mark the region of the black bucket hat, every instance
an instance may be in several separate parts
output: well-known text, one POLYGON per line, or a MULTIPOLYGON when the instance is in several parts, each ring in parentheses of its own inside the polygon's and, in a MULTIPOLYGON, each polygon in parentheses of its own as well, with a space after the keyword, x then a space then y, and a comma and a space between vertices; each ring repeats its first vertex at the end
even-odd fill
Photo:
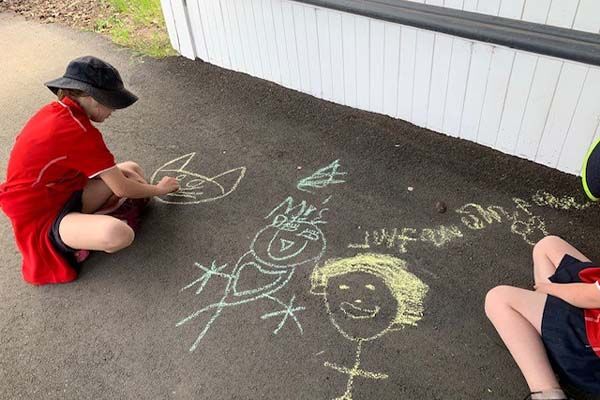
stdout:
POLYGON ((600 201, 600 137, 592 145, 585 157, 581 174, 583 187, 586 194, 591 201, 600 201))
POLYGON ((113 109, 122 109, 131 105, 137 101, 138 97, 125 88, 119 73, 116 68, 101 59, 91 56, 85 56, 73 60, 69 63, 63 76, 54 80, 44 83, 55 95, 59 89, 75 89, 83 91, 100 103, 113 109))

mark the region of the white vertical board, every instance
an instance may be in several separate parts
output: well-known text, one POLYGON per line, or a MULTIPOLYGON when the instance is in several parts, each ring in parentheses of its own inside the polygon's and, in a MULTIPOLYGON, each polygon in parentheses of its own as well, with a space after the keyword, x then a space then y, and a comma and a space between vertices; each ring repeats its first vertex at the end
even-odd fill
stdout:
POLYGON ((463 6, 464 0, 445 0, 444 2, 444 6, 448 8, 456 9, 461 10, 463 9, 463 6))
POLYGON ((398 90, 398 108, 397 117, 410 121, 412 120, 413 98, 413 94, 415 70, 415 60, 417 37, 417 30, 409 27, 401 26, 400 58, 398 90))
POLYGON ((370 47, 369 58, 370 63, 369 70, 370 80, 369 78, 370 91, 369 95, 370 101, 369 109, 374 112, 383 113, 384 95, 384 83, 385 79, 384 75, 385 59, 386 55, 384 50, 385 48, 385 25, 383 21, 379 21, 371 20, 369 35, 370 40, 369 47, 370 47))
POLYGON ((227 33, 225 30, 225 23, 221 5, 221 0, 211 0, 213 1, 206 2, 212 6, 212 10, 214 27, 218 33, 218 43, 221 48, 222 65, 226 68, 231 68, 232 65, 231 60, 230 52, 231 47, 227 41, 227 33))
POLYGON ((259 0, 255 0, 250 2, 252 6, 251 20, 252 20, 256 34, 257 45, 263 69, 263 73, 262 78, 273 81, 277 81, 277 78, 273 71, 273 63, 277 63, 273 56, 276 54, 271 54, 267 43, 274 38, 266 36, 266 26, 262 10, 262 2, 259 0))
MULTIPOLYGON (((330 34, 330 29, 329 12, 322 9, 317 9, 316 12, 318 46, 319 52, 319 69, 320 73, 322 98, 329 100, 334 100, 333 92, 334 93, 333 79, 332 58, 333 49, 331 45, 330 34)), ((336 53, 339 57, 339 49, 341 49, 341 43, 337 42, 336 44, 338 52, 336 53)), ((334 27, 332 25, 332 30, 338 28, 338 26, 334 27)), ((340 73, 341 68, 335 72, 340 73)))
MULTIPOLYGON (((234 15, 240 36, 240 44, 242 55, 247 73, 254 76, 260 76, 260 67, 257 62, 258 61, 250 46, 249 29, 246 19, 244 16, 246 12, 244 11, 243 3, 234 0, 229 3, 229 10, 234 15)), ((211 53, 211 47, 209 44, 209 56, 211 53)))
POLYGON ((564 28, 572 28, 574 21, 576 12, 579 4, 579 0, 563 0, 559 1, 553 1, 551 5, 546 23, 550 25, 556 26, 564 28))
POLYGON ((460 136, 461 123, 467 85, 469 78, 469 72, 471 61, 471 57, 473 42, 455 38, 453 40, 453 46, 448 79, 448 86, 445 103, 446 107, 444 114, 444 120, 443 131, 452 136, 460 136))
POLYGON ((532 83, 521 126, 519 133, 519 140, 517 144, 516 154, 530 160, 535 160, 537 150, 549 113, 551 103, 553 99, 563 62, 555 59, 539 58, 532 83))
POLYGON ((464 0, 463 5, 463 10, 471 12, 475 12, 477 9, 477 5, 478 7, 479 0, 464 0))
MULTIPOLYGON (((535 161, 551 167, 557 166, 562 148, 581 92, 583 88, 583 83, 588 70, 585 66, 568 62, 564 62, 561 68, 559 79, 552 100, 542 135, 538 142, 538 146, 535 157, 535 161)), ((564 0, 560 2, 552 2, 547 19, 548 23, 566 28, 573 26, 578 4, 578 0, 564 0)))
POLYGON ((429 90, 429 99, 427 115, 427 127, 431 129, 439 132, 443 131, 444 116, 449 79, 450 63, 452 55, 452 49, 453 41, 452 37, 444 35, 437 35, 435 41, 432 70, 431 75, 431 82, 429 90))
POLYGON ((504 102, 504 110, 501 120, 496 142, 496 148, 510 154, 515 154, 516 149, 525 108, 530 94, 531 84, 536 69, 538 57, 525 53, 516 53, 509 82, 506 96, 504 102))
POLYGON ((242 29, 243 34, 245 34, 245 40, 247 48, 247 55, 252 61, 255 76, 262 78, 265 78, 268 74, 260 47, 258 35, 258 31, 255 26, 253 7, 252 8, 254 1, 245 1, 241 2, 236 2, 238 13, 238 21, 242 29))
POLYGON ((294 2, 292 7, 293 11, 293 25, 295 34, 296 42, 297 59, 300 78, 300 90, 306 93, 311 93, 310 78, 310 73, 308 59, 308 50, 305 17, 304 13, 305 7, 294 2))
POLYGON ((547 20, 549 11, 552 1, 553 0, 526 0, 523 10, 522 16, 522 20, 541 24, 545 24, 547 20))
POLYGON ((342 29, 343 51, 343 62, 345 105, 352 107, 357 107, 357 75, 356 70, 357 68, 356 51, 355 16, 350 14, 342 13, 342 29))
POLYGON ((340 104, 346 104, 344 82, 345 77, 344 52, 344 39, 342 35, 342 17, 340 14, 327 11, 329 24, 329 36, 331 55, 331 65, 332 87, 333 92, 332 96, 332 100, 340 104))
POLYGON ((477 141, 478 132, 487 85, 492 53, 492 46, 480 43, 475 43, 472 50, 471 61, 469 68, 469 77, 466 90, 460 128, 460 137, 472 141, 477 141))
POLYGON ((551 167, 556 167, 558 163, 561 151, 571 123, 581 93, 583 89, 583 84, 589 68, 580 64, 564 63, 561 73, 541 139, 538 146, 536 157, 536 161, 551 167))
POLYGON ((322 90, 319 43, 319 38, 317 28, 316 9, 311 7, 305 7, 305 18, 307 42, 308 65, 309 69, 310 93, 317 97, 321 98, 323 97, 322 90))
POLYGON ((204 34, 204 38, 207 49, 207 61, 218 65, 222 65, 221 47, 219 44, 219 36, 220 34, 216 29, 214 25, 214 20, 216 17, 213 12, 212 7, 210 7, 213 0, 193 0, 197 2, 198 12, 200 16, 200 21, 202 25, 204 34))
POLYGON ((271 12, 274 24, 274 35, 277 46, 277 55, 280 65, 281 80, 280 83, 284 86, 293 88, 292 81, 292 69, 296 67, 291 64, 288 54, 288 38, 286 34, 286 30, 284 24, 284 18, 282 12, 282 2, 279 0, 269 0, 271 7, 271 12))
POLYGON ((176 21, 175 25, 179 46, 179 50, 180 54, 188 58, 193 59, 196 57, 194 46, 194 42, 190 26, 190 22, 188 16, 187 8, 183 0, 170 0, 171 7, 174 19, 176 21))
POLYGON ((580 0, 579 4, 573 25, 573 29, 596 33, 600 32, 600 1, 596 0, 580 0))
POLYGON ((419 30, 417 34, 415 61, 415 69, 413 93, 413 100, 411 120, 417 125, 423 127, 427 125, 427 116, 429 100, 430 86, 433 61, 433 57, 436 35, 431 32, 419 30))
POLYGON ((478 1, 476 8, 476 11, 479 13, 496 16, 500 13, 499 12, 501 4, 501 0, 487 0, 483 1, 478 1))
POLYGON ((355 19, 355 26, 356 48, 355 46, 356 74, 357 102, 357 107, 366 110, 370 110, 370 80, 371 76, 370 71, 370 22, 368 18, 357 16, 355 19))
POLYGON ((515 51, 503 48, 493 47, 486 90, 481 113, 477 139, 478 143, 492 147, 496 145, 501 120, 504 110, 508 86, 513 69, 515 57, 515 51))
POLYGON ((275 25, 271 0, 261 0, 261 6, 262 20, 264 25, 264 29, 266 45, 269 61, 271 72, 272 81, 282 84, 281 63, 279 59, 278 41, 282 39, 277 37, 275 29, 275 25))
MULTIPOLYGON (((238 71, 244 71, 245 67, 242 50, 240 45, 239 32, 236 18, 231 5, 232 0, 219 0, 223 18, 223 34, 225 37, 225 41, 227 45, 231 69, 238 71)), ((190 3, 187 4, 191 7, 190 3)))
POLYGON ((289 65, 290 75, 290 88, 298 90, 301 90, 300 67, 298 58, 297 43, 296 38, 292 3, 288 1, 281 1, 281 10, 283 18, 283 24, 285 36, 285 47, 287 51, 287 57, 289 65))
POLYGON ((179 40, 177 36, 176 23, 171 4, 171 0, 161 0, 161 7, 163 14, 167 30, 168 35, 170 40, 171 46, 179 52, 180 50, 179 40))
POLYGON ((499 16, 501 17, 514 19, 521 20, 523 15, 524 7, 526 0, 502 0, 499 10, 499 16))
POLYGON ((383 109, 383 113, 393 117, 397 116, 398 102, 398 87, 399 77, 400 53, 401 29, 399 25, 389 23, 385 23, 384 30, 384 70, 383 74, 384 78, 383 109))

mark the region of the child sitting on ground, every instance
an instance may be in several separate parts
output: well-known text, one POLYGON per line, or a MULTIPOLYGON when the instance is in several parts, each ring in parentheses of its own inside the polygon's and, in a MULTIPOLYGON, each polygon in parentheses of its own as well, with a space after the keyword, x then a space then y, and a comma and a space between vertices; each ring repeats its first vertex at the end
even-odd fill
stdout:
POLYGON ((33 284, 62 283, 76 279, 78 263, 89 249, 113 253, 128 246, 133 242, 137 216, 147 200, 134 201, 179 190, 176 178, 165 177, 156 185, 147 184, 140 166, 131 161, 118 164, 104 142, 101 134, 91 122, 102 123, 114 110, 129 107, 138 98, 125 88, 117 70, 109 64, 95 57, 87 56, 71 61, 62 77, 46 83, 47 87, 58 96, 58 100, 46 105, 31 118, 17 137, 9 159, 6 181, 0 187, 0 205, 11 221, 17 244, 23 256, 22 271, 24 280, 33 284), (94 213, 110 202, 114 210, 94 213))
POLYGON ((485 302, 485 311, 519 367, 530 389, 529 399, 567 399, 556 376, 580 389, 593 394, 600 394, 600 283, 600 267, 596 267, 590 260, 567 242, 556 236, 548 236, 537 243, 533 250, 534 291, 508 286, 498 286, 488 292, 485 302))

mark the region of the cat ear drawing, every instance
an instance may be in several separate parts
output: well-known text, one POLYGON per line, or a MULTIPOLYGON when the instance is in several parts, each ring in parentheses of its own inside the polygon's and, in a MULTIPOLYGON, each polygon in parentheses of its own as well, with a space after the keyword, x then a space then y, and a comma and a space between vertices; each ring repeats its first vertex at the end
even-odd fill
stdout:
POLYGON ((246 168, 242 167, 235 168, 211 177, 208 177, 185 169, 197 153, 193 152, 169 161, 155 171, 152 176, 150 181, 153 185, 165 176, 172 176, 176 178, 180 185, 180 189, 176 192, 156 198, 160 201, 169 204, 196 204, 206 202, 211 202, 225 197, 232 193, 237 187, 245 174, 246 168))

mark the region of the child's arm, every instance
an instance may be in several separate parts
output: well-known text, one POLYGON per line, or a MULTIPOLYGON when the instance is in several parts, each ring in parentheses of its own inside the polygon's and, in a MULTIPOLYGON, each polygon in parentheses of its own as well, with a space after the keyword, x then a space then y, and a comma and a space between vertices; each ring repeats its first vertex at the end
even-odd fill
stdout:
POLYGON ((179 189, 179 185, 176 179, 171 177, 164 177, 158 184, 154 185, 139 182, 133 179, 128 179, 119 168, 113 168, 98 175, 117 197, 139 198, 143 198, 170 193, 179 189))
POLYGON ((568 283, 564 284, 556 283, 540 283, 535 286, 536 291, 548 294, 559 298, 576 307, 586 309, 600 308, 600 287, 598 283, 568 283))

